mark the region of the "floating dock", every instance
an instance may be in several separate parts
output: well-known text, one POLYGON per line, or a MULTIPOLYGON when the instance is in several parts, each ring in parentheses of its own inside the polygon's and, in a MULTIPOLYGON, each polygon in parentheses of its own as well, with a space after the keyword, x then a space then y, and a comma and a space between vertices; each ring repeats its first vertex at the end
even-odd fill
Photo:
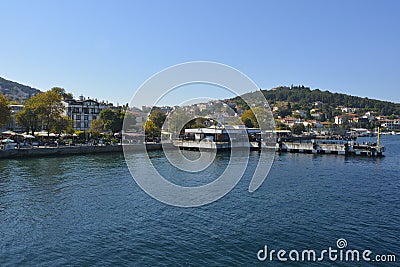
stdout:
POLYGON ((190 129, 185 129, 185 135, 181 138, 173 141, 173 145, 181 149, 190 150, 224 150, 234 148, 248 148, 252 150, 263 149, 273 149, 278 152, 304 153, 315 154, 326 154, 349 155, 362 156, 379 157, 384 156, 385 148, 380 145, 380 131, 378 131, 378 136, 377 143, 360 144, 356 143, 356 137, 346 136, 323 136, 309 135, 293 136, 290 131, 277 132, 267 132, 263 135, 261 129, 251 128, 247 128, 240 126, 231 126, 229 127, 217 127, 190 129), (272 138, 276 138, 276 143, 273 141, 268 144, 263 140, 263 136, 268 136, 268 133, 271 139, 271 134, 277 134, 272 138))
POLYGON ((318 154, 326 154, 349 155, 362 156, 379 157, 384 156, 384 147, 373 144, 332 143, 327 142, 320 143, 314 142, 307 143, 303 143, 286 141, 282 141, 277 143, 276 151, 281 152, 299 153, 318 154))

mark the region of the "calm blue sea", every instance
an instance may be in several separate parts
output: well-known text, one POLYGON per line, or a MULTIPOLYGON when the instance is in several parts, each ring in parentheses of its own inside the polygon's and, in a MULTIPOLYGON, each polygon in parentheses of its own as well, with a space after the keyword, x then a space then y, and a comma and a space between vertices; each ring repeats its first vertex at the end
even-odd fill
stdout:
MULTIPOLYGON (((271 249, 297 250, 337 248, 336 241, 340 238, 346 239, 348 249, 370 250, 375 254, 393 254, 397 256, 397 267, 400 259, 400 136, 384 136, 382 142, 386 147, 386 158, 368 158, 331 155, 278 154, 266 180, 260 188, 252 194, 248 192, 251 168, 257 163, 258 152, 251 153, 249 169, 236 187, 228 194, 217 202, 198 208, 181 208, 165 205, 146 195, 132 179, 121 154, 99 155, 0 161, 0 266, 93 266, 276 266, 311 266, 311 262, 293 262, 279 263, 277 259, 261 262, 257 259, 257 252, 266 245, 271 249)), ((205 180, 211 180, 226 167, 230 154, 219 153, 205 180)), ((166 160, 161 152, 151 152, 153 162, 161 169, 168 171, 166 160)), ((314 265, 367 266, 366 262, 338 262, 324 261, 314 265)), ((172 179, 176 182, 186 179, 181 172, 176 172, 172 179)), ((373 262, 369 266, 387 266, 390 264, 373 262)), ((142 155, 136 154, 137 160, 139 167, 142 155)))

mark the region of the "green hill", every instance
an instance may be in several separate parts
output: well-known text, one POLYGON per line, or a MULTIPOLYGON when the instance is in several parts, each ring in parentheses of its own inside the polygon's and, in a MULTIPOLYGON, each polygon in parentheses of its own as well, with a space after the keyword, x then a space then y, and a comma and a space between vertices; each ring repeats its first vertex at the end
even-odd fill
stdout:
POLYGON ((42 91, 38 90, 29 86, 23 85, 16 82, 10 81, 0 77, 0 93, 4 95, 6 97, 11 101, 15 101, 23 103, 24 101, 28 99, 32 96, 42 91))
MULTIPOLYGON (((400 115, 400 103, 393 103, 391 102, 378 100, 338 93, 334 93, 327 91, 322 91, 318 89, 311 90, 309 87, 299 86, 293 86, 289 87, 283 86, 282 87, 274 88, 270 90, 261 90, 270 105, 278 105, 284 102, 289 103, 288 108, 292 110, 297 109, 310 109, 314 106, 315 102, 320 102, 322 110, 330 113, 338 107, 340 106, 354 108, 358 108, 359 112, 370 111, 374 111, 381 115, 392 115, 390 114, 400 115)), ((244 109, 248 108, 242 100, 238 97, 231 99, 231 101, 235 102, 244 109)))

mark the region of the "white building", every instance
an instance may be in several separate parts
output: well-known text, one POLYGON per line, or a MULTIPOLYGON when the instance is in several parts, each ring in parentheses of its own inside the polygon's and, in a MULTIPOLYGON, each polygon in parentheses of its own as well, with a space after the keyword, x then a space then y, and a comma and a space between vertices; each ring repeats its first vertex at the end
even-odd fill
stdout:
POLYGON ((304 110, 296 110, 291 113, 294 115, 298 115, 303 118, 305 118, 307 116, 307 112, 304 110))
POLYGON ((120 107, 116 107, 111 104, 96 101, 92 99, 86 99, 82 96, 77 100, 73 99, 65 100, 63 102, 65 106, 65 111, 64 115, 68 116, 73 122, 73 126, 74 130, 89 130, 93 120, 99 119, 99 115, 102 110, 107 109, 120 109, 120 107))
POLYGON ((400 119, 395 119, 393 120, 386 120, 382 121, 381 126, 387 129, 388 130, 399 130, 400 128, 400 119))
POLYGON ((334 117, 335 123, 335 124, 340 125, 347 123, 348 119, 348 117, 347 116, 343 116, 339 115, 341 116, 336 116, 334 117))

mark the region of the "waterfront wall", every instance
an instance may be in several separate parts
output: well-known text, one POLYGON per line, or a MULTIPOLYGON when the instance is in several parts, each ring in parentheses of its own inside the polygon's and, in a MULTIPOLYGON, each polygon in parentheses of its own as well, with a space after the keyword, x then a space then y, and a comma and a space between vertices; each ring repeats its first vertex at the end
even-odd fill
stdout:
MULTIPOLYGON (((108 146, 81 146, 59 147, 45 147, 26 149, 20 149, 0 150, 0 159, 13 158, 22 158, 35 157, 52 156, 75 155, 93 154, 104 153, 123 153, 122 145, 110 145, 108 146)), ((147 150, 157 150, 162 149, 161 144, 146 144, 147 150)), ((143 146, 141 145, 126 145, 130 151, 138 150, 142 150, 143 146)))

